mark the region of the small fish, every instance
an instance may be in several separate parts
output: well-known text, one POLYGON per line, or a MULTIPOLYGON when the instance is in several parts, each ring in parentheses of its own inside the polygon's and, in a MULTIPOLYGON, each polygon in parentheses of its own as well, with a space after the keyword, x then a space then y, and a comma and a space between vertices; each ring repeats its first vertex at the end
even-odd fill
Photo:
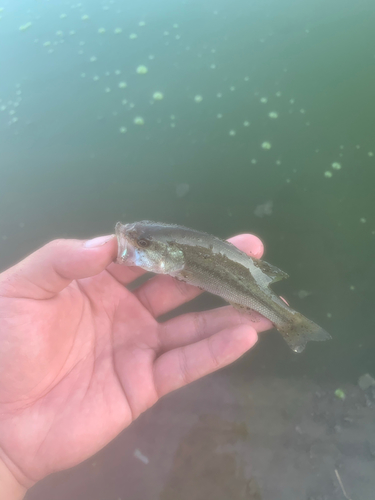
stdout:
POLYGON ((321 341, 331 339, 330 335, 319 326, 291 308, 278 296, 273 291, 268 285, 288 277, 286 273, 264 261, 249 256, 228 242, 206 233, 176 225, 146 221, 124 224, 118 222, 115 229, 118 242, 118 263, 130 266, 138 266, 148 271, 160 274, 167 274, 187 283, 219 296, 243 312, 256 311, 270 320, 294 352, 301 353, 308 341, 321 341))

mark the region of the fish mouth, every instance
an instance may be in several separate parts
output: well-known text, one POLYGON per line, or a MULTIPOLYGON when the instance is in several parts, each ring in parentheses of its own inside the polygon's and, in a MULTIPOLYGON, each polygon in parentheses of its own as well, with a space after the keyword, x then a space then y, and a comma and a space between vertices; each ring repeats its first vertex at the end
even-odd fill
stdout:
POLYGON ((134 255, 134 247, 129 241, 126 234, 126 230, 128 225, 124 225, 118 222, 115 227, 115 233, 117 238, 118 246, 117 263, 121 264, 125 264, 132 260, 132 258, 134 255))

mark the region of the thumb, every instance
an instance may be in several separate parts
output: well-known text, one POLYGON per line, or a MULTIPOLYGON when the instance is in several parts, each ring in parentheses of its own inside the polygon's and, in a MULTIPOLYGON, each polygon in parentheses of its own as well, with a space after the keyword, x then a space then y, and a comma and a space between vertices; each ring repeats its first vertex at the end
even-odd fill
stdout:
POLYGON ((117 241, 114 235, 97 237, 89 241, 61 239, 52 241, 36 251, 11 268, 0 274, 0 295, 10 297, 40 299, 49 299, 61 291, 73 280, 97 275, 102 271, 115 259, 117 252, 117 241))

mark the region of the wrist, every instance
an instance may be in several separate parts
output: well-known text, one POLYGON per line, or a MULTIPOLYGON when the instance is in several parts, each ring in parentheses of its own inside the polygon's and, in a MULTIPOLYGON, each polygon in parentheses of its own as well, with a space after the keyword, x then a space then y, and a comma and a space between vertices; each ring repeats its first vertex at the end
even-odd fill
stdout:
POLYGON ((6 500, 22 500, 26 493, 27 489, 18 482, 11 472, 7 467, 4 462, 0 459, 0 498, 6 500))

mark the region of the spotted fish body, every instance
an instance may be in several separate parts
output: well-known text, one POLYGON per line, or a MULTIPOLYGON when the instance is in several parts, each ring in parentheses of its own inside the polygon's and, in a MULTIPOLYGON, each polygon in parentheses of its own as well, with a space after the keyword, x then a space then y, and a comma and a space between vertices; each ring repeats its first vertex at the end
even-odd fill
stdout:
POLYGON ((163 274, 168 274, 178 279, 219 296, 243 312, 254 310, 270 320, 295 352, 302 352, 307 342, 311 340, 320 341, 332 338, 327 332, 313 322, 291 308, 272 291, 270 284, 288 277, 286 273, 262 260, 250 257, 230 243, 208 234, 176 225, 144 221, 124 225, 117 222, 116 231, 118 242, 118 253, 117 262, 125 265, 138 266, 148 271, 163 274))

